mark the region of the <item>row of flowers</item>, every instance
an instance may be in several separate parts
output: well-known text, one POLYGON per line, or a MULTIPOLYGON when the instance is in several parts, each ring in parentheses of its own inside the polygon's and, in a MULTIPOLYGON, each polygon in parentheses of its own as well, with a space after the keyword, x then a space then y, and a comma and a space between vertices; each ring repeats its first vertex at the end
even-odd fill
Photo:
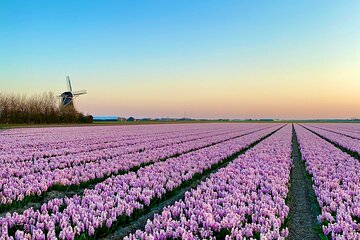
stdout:
POLYGON ((321 123, 323 124, 311 124, 311 126, 314 126, 320 128, 337 133, 343 134, 354 138, 360 139, 360 128, 359 124, 351 124, 347 123, 343 124, 333 124, 335 123, 329 124, 325 124, 321 123))
POLYGON ((309 125, 305 125, 305 127, 317 133, 327 139, 339 145, 360 155, 360 139, 357 139, 351 138, 340 133, 336 133, 316 127, 311 126, 309 125))
POLYGON ((318 218, 323 227, 324 234, 334 239, 360 239, 360 162, 314 134, 302 127, 296 125, 296 130, 300 146, 300 150, 308 172, 312 176, 313 186, 317 199, 322 211, 318 218))
MULTIPOLYGON (((101 180, 109 175, 114 174, 122 173, 142 165, 159 161, 166 158, 193 150, 245 134, 255 131, 259 131, 259 129, 255 130, 251 129, 247 130, 243 127, 242 132, 238 128, 234 128, 234 132, 204 137, 196 138, 193 141, 194 135, 180 143, 175 139, 170 140, 164 146, 154 147, 141 151, 124 154, 120 150, 112 152, 114 154, 107 154, 107 151, 98 153, 95 157, 80 158, 77 160, 83 163, 73 166, 55 169, 50 169, 46 166, 34 164, 31 168, 37 170, 33 173, 30 173, 25 170, 18 170, 21 177, 13 176, 0 179, 0 204, 5 205, 10 205, 15 201, 21 201, 26 197, 39 196, 53 187, 79 186, 81 183, 84 187, 88 181, 92 182, 97 179, 101 180), (86 161, 90 159, 94 161, 86 161)), ((158 142, 154 141, 153 146, 157 146, 158 142)), ((49 163, 54 164, 55 160, 49 163)), ((273 125, 270 129, 274 129, 273 125)))
MULTIPOLYGON (((172 125, 151 125, 117 126, 115 125, 111 126, 83 127, 64 127, 34 128, 21 128, 8 129, 2 132, 0 138, 5 139, 13 143, 15 148, 29 148, 46 146, 50 144, 64 144, 64 147, 69 146, 68 143, 80 143, 81 140, 90 140, 96 137, 111 140, 111 139, 129 135, 130 137, 135 135, 142 136, 148 134, 177 132, 192 129, 194 130, 205 131, 212 129, 215 127, 209 125, 203 126, 199 124, 177 124, 176 127, 172 125), (26 141, 19 141, 18 140, 22 139, 26 141), (32 143, 26 140, 32 140, 32 143)), ((227 129, 232 129, 224 124, 215 124, 218 128, 227 129)))
POLYGON ((191 135, 196 136, 196 134, 216 132, 220 130, 227 131, 231 131, 232 129, 221 127, 218 129, 214 128, 210 129, 194 129, 191 127, 188 129, 178 129, 174 128, 173 131, 165 131, 160 128, 158 132, 156 128, 140 132, 135 131, 131 132, 130 130, 124 131, 119 127, 111 132, 106 131, 101 128, 97 127, 92 134, 80 128, 76 130, 77 135, 68 140, 68 136, 60 130, 60 133, 55 134, 59 139, 55 142, 50 141, 47 137, 53 137, 53 135, 47 135, 43 138, 36 136, 40 139, 35 139, 31 136, 14 136, 10 135, 0 136, 1 141, 0 146, 0 163, 11 163, 21 161, 30 161, 39 160, 53 156, 60 156, 109 148, 113 148, 137 144, 144 144, 150 141, 165 139, 173 137, 191 135))
MULTIPOLYGON (((111 143, 111 147, 108 143, 104 143, 102 147, 97 147, 91 150, 90 147, 86 147, 87 149, 83 151, 83 150, 76 153, 67 154, 68 147, 60 150, 64 152, 60 156, 44 157, 29 161, 18 160, 8 161, 1 164, 2 168, 0 171, 0 177, 7 178, 12 176, 19 177, 35 173, 41 173, 41 171, 48 171, 81 165, 90 162, 95 162, 104 159, 114 158, 121 155, 128 154, 169 145, 205 138, 210 138, 214 136, 229 134, 229 130, 225 132, 221 131, 213 131, 209 133, 194 133, 190 131, 183 133, 176 133, 160 134, 149 137, 149 136, 140 137, 134 136, 131 138, 137 138, 129 140, 121 139, 116 142, 111 143)), ((99 139, 97 145, 101 145, 101 139, 99 139)), ((76 149, 76 145, 72 147, 76 149)), ((49 150, 52 146, 48 146, 49 150)), ((83 146, 79 146, 80 150, 83 146)))
POLYGON ((208 147, 187 153, 175 158, 171 158, 140 169, 136 172, 132 172, 107 179, 101 183, 96 184, 95 189, 86 189, 82 196, 75 196, 71 198, 55 199, 43 204, 37 211, 31 208, 26 210, 21 214, 6 214, 5 218, 0 218, 0 223, 2 227, 0 236, 6 238, 10 236, 19 239, 29 238, 38 239, 54 239, 58 238, 65 239, 73 239, 82 235, 93 237, 103 230, 123 224, 134 214, 165 197, 170 193, 175 191, 185 182, 190 181, 195 175, 201 175, 204 171, 221 162, 225 159, 255 142, 274 131, 274 127, 236 138, 208 147))
POLYGON ((241 239, 245 238, 270 239, 283 239, 288 236, 288 229, 284 224, 290 208, 284 203, 288 193, 288 185, 292 163, 291 156, 291 126, 288 125, 241 156, 225 168, 212 175, 195 189, 185 193, 185 198, 165 208, 161 214, 156 214, 152 221, 148 220, 144 231, 137 230, 134 234, 130 234, 126 239, 241 239))
POLYGON ((149 133, 155 133, 149 129, 141 131, 137 128, 133 128, 129 129, 109 127, 110 128, 102 127, 96 127, 95 129, 91 127, 67 127, 65 128, 45 128, 17 129, 11 129, 2 132, 0 139, 3 140, 0 145, 0 151, 10 152, 14 153, 19 150, 32 150, 34 155, 37 151, 41 151, 45 148, 51 146, 51 149, 71 148, 84 143, 91 144, 96 144, 99 140, 103 142, 110 142, 121 138, 125 138, 131 136, 143 136, 149 133))

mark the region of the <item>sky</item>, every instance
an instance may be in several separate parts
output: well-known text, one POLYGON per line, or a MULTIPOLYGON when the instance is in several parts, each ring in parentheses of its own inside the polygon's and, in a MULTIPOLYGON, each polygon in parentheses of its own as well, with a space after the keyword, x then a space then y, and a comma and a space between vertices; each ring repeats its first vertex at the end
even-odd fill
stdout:
POLYGON ((112 115, 142 117, 184 117, 201 118, 274 118, 291 119, 360 117, 360 1, 304 0, 300 1, 280 0, 268 1, 252 0, 220 1, 208 0, 136 1, 65 0, 39 1, 0 0, 0 92, 33 94, 48 91, 58 94, 66 89, 65 76, 70 76, 74 90, 86 89, 88 94, 77 98, 75 104, 79 111, 95 115, 112 115))

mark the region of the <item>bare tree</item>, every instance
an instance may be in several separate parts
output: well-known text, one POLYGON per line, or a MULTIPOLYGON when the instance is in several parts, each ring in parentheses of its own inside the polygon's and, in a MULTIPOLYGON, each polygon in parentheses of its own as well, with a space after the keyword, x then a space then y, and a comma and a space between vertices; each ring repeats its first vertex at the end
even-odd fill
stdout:
POLYGON ((92 122, 92 116, 85 116, 74 109, 64 109, 60 110, 58 105, 56 96, 50 92, 45 92, 45 93, 29 96, 22 94, 8 94, 0 93, 0 123, 7 124, 28 124, 65 123, 92 122))

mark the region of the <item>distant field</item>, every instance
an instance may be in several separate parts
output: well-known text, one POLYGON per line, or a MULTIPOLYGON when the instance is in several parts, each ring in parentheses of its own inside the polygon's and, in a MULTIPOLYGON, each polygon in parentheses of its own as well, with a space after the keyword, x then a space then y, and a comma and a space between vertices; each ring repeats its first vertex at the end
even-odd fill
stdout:
POLYGON ((228 121, 208 120, 204 121, 201 120, 197 121, 136 121, 132 122, 124 121, 96 121, 90 124, 64 124, 66 123, 60 124, 0 124, 0 129, 19 128, 35 128, 40 127, 38 128, 49 127, 58 127, 81 126, 88 126, 111 125, 136 125, 159 124, 183 124, 206 123, 302 123, 300 122, 307 123, 320 123, 318 124, 326 123, 333 124, 340 123, 349 124, 360 123, 360 121, 345 121, 347 120, 341 121, 314 121, 308 120, 310 121, 304 120, 300 121, 294 120, 287 120, 268 122, 270 121, 228 121))
POLYGON ((9 128, 35 128, 40 127, 38 128, 49 127, 59 127, 80 126, 89 126, 110 125, 138 125, 159 124, 186 124, 207 123, 268 123, 270 122, 252 121, 234 122, 228 121, 224 121, 210 120, 208 121, 133 121, 135 122, 127 121, 97 121, 90 124, 36 124, 0 124, 0 128, 6 129, 9 128))
POLYGON ((4 129, 0 135, 0 237, 6 239, 204 239, 222 239, 234 237, 261 239, 293 238, 300 235, 310 239, 360 239, 360 201, 360 124, 318 123, 295 124, 287 123, 263 123, 161 124, 150 126, 146 125, 160 122, 128 123, 134 126, 121 127, 122 124, 104 123, 69 127, 23 128, 4 129))
MULTIPOLYGON (((0 124, 0 128, 21 128, 52 127, 59 127, 80 126, 86 126, 107 125, 135 125, 154 124, 167 124, 188 123, 194 123, 194 122, 190 122, 184 121, 185 122, 169 121, 143 121, 129 122, 123 121, 125 122, 119 121, 96 121, 96 122, 89 124, 38 124, 0 124)), ((200 122, 196 122, 197 123, 203 123, 203 121, 198 121, 200 122)))

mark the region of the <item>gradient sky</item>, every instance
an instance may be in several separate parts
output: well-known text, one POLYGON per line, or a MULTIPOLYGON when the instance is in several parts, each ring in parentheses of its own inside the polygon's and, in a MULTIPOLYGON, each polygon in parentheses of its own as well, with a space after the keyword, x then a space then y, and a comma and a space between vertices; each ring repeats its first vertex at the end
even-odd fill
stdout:
POLYGON ((87 0, 65 1, 32 1, 0 0, 0 91, 12 93, 38 93, 49 90, 58 93, 66 89, 65 76, 70 75, 75 90, 86 89, 88 94, 76 100, 76 105, 80 111, 96 115, 113 115, 143 117, 182 117, 186 111, 188 117, 201 118, 257 118, 262 117, 285 118, 337 118, 360 117, 360 1, 286 1, 239 1, 186 0, 158 1, 91 1, 87 0))

